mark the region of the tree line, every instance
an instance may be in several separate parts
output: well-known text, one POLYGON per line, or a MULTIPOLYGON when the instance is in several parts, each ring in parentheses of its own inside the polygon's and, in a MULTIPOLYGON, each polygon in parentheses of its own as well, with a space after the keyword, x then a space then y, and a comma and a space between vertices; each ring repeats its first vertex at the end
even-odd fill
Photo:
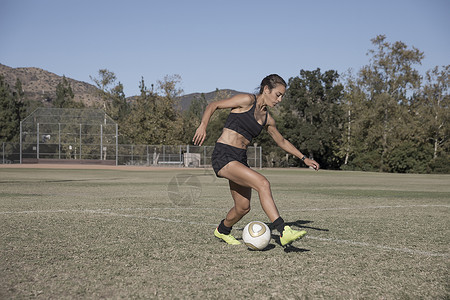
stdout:
MULTIPOLYGON (((316 160, 326 169, 334 169, 410 173, 450 173, 449 110, 449 65, 432 68, 422 77, 415 67, 421 64, 424 53, 399 41, 390 44, 383 34, 371 40, 373 48, 368 51, 369 63, 356 72, 350 71, 342 75, 333 70, 300 70, 299 75, 289 79, 285 97, 279 106, 270 110, 280 132, 307 156, 316 160)), ((178 101, 183 92, 179 87, 182 78, 178 75, 167 76, 148 87, 142 77, 139 83, 140 94, 131 98, 126 98, 121 84, 114 73, 102 68, 91 80, 95 83, 103 100, 101 106, 119 125, 119 143, 165 145, 190 144, 207 103, 204 93, 194 99, 186 111, 180 110, 178 101)), ((35 105, 25 100, 19 80, 14 87, 10 87, 0 77, 0 105, 1 109, 0 141, 17 141, 19 123, 35 105)), ((301 162, 278 148, 265 131, 254 142, 263 147, 264 165, 270 167, 302 166, 301 162)), ((82 108, 83 104, 75 101, 69 82, 64 77, 56 89, 56 98, 53 102, 54 107, 82 108)), ((205 145, 213 145, 220 134, 228 112, 223 110, 215 113, 210 121, 205 145)), ((216 90, 215 100, 229 97, 226 93, 216 90)))

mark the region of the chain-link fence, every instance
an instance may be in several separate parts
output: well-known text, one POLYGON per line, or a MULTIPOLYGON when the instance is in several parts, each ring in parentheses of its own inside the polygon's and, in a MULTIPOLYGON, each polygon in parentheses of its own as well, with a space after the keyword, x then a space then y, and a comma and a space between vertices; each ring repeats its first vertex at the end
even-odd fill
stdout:
POLYGON ((3 142, 1 145, 1 160, 0 162, 3 164, 7 164, 20 163, 20 144, 16 143, 9 143, 3 142))
MULTIPOLYGON (((27 148, 26 152, 20 153, 21 148, 19 143, 1 143, 1 156, 0 163, 4 164, 35 163, 59 163, 63 164, 72 163, 89 163, 117 165, 158 166, 197 167, 211 167, 211 157, 214 147, 210 146, 174 145, 131 145, 117 144, 117 152, 115 151, 116 145, 103 144, 103 147, 99 144, 82 144, 80 148, 82 150, 80 154, 76 149, 70 148, 63 144, 39 144, 38 149, 32 146, 27 148), (103 150, 102 154, 99 153, 100 146, 103 150)), ((247 148, 248 163, 251 167, 258 168, 262 168, 262 147, 251 147, 247 148)))
POLYGON ((99 109, 72 109, 50 108, 38 108, 20 123, 20 142, 19 163, 34 162, 41 159, 54 159, 65 160, 69 159, 106 161, 107 160, 115 160, 117 156, 117 146, 118 126, 106 113, 99 109))
MULTIPOLYGON (((211 166, 211 157, 214 147, 215 146, 172 145, 119 145, 118 158, 118 165, 133 165, 156 166, 172 166, 195 167, 206 167, 211 166)), ((247 150, 248 162, 250 166, 257 168, 262 168, 262 147, 249 147, 247 150)))
MULTIPOLYGON (((1 164, 16 163, 90 163, 116 165, 171 166, 196 167, 205 167, 211 165, 211 157, 214 146, 170 145, 130 145, 118 144, 118 125, 105 112, 99 109, 71 109, 49 108, 39 108, 20 123, 20 143, 1 143, 1 164)), ((258 168, 262 168, 262 147, 249 147, 247 151, 249 165, 258 168)))

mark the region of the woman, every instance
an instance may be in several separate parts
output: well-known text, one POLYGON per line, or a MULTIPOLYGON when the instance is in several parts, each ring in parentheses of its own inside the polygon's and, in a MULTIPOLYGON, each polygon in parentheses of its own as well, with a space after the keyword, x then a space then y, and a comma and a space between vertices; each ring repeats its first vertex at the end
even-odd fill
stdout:
POLYGON ((200 146, 205 141, 207 124, 216 109, 232 109, 221 135, 217 141, 212 156, 212 166, 217 176, 228 179, 231 193, 234 201, 234 205, 216 229, 214 233, 216 237, 232 245, 241 244, 230 234, 233 225, 250 211, 251 192, 253 188, 258 192, 261 206, 273 225, 280 233, 280 242, 282 246, 289 244, 305 235, 306 231, 296 231, 287 226, 280 215, 273 199, 269 181, 261 174, 251 169, 247 163, 247 148, 253 138, 259 135, 262 129, 265 128, 280 148, 301 159, 308 166, 319 171, 319 163, 306 157, 279 133, 274 120, 268 112, 267 108, 276 106, 282 99, 286 91, 286 83, 279 75, 273 74, 263 78, 258 95, 238 94, 228 99, 212 102, 206 108, 200 124, 193 138, 193 143, 200 146))

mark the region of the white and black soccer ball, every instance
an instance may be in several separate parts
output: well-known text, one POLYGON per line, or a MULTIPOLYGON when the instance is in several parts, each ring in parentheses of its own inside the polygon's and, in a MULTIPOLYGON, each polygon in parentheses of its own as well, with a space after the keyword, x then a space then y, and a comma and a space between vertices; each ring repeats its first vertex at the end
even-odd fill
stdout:
POLYGON ((270 241, 271 235, 271 231, 268 226, 264 223, 259 221, 252 221, 244 227, 242 238, 247 247, 253 250, 262 250, 267 247, 270 241))

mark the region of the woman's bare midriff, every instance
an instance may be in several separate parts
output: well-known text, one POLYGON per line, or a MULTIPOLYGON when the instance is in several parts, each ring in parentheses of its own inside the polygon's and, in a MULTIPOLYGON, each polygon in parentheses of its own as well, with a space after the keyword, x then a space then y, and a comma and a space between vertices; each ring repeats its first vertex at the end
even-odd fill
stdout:
POLYGON ((240 134, 235 131, 231 130, 227 128, 224 128, 222 133, 217 142, 229 145, 238 148, 243 149, 247 149, 248 146, 250 142, 244 137, 240 134))

